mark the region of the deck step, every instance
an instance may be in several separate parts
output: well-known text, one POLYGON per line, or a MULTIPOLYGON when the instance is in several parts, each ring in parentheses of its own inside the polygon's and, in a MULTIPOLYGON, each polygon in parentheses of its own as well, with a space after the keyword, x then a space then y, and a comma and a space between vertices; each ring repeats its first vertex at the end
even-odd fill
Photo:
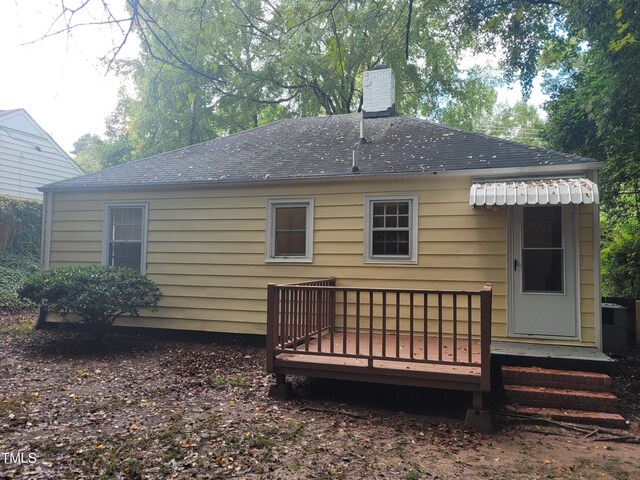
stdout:
POLYGON ((549 418, 553 420, 615 428, 628 428, 628 424, 622 416, 616 413, 611 413, 591 411, 550 408, 533 407, 516 405, 505 405, 505 411, 512 413, 535 417, 549 418))
POLYGON ((502 378, 503 384, 535 386, 554 388, 568 388, 574 390, 583 390, 601 392, 611 392, 612 384, 612 380, 610 376, 605 374, 590 372, 548 369, 534 367, 502 366, 502 378))
POLYGON ((507 400, 518 405, 555 408, 569 408, 577 410, 595 411, 613 413, 617 413, 618 409, 618 398, 610 393, 606 392, 599 392, 580 390, 520 385, 513 385, 505 384, 504 389, 507 400))

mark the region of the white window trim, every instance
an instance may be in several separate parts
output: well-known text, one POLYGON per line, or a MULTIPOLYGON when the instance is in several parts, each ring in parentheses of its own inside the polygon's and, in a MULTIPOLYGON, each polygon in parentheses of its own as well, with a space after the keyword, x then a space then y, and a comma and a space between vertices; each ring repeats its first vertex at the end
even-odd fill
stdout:
POLYGON ((364 263, 401 264, 418 264, 418 194, 413 195, 400 195, 368 196, 364 196, 364 263), (372 239, 372 204, 379 201, 387 202, 402 201, 409 201, 409 227, 410 231, 409 242, 409 256, 374 256, 372 253, 373 244, 372 239))
POLYGON ((142 275, 146 275, 147 259, 147 237, 148 215, 148 202, 137 203, 123 202, 124 203, 114 202, 104 204, 103 230, 102 251, 102 265, 109 265, 110 220, 110 212, 112 208, 143 208, 142 225, 141 265, 140 272, 142 275))
POLYGON ((314 200, 311 198, 283 198, 281 199, 268 199, 267 204, 266 227, 265 254, 265 262, 270 263, 313 263, 313 236, 314 214, 314 200), (275 256, 275 212, 277 207, 284 207, 302 207, 306 208, 306 256, 275 256))

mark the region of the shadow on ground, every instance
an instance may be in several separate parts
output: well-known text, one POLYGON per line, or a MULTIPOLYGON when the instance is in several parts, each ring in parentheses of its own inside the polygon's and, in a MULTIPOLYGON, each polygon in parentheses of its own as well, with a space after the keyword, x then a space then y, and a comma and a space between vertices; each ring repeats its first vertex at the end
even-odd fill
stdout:
POLYGON ((293 377, 293 388, 298 399, 311 402, 323 402, 345 404, 351 407, 380 409, 388 411, 401 411, 406 413, 435 415, 453 418, 464 418, 466 411, 471 405, 471 394, 467 392, 421 388, 415 387, 335 380, 315 378, 293 377))

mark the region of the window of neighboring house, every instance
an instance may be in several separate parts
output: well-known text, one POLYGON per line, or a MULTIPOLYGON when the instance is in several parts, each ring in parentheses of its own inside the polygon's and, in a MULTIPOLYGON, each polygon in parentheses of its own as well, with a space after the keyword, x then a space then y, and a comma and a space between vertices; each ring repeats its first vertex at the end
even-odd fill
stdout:
POLYGON ((417 263, 417 196, 390 196, 388 197, 365 197, 365 261, 370 262, 405 263, 417 263))
POLYGON ((286 200, 268 200, 266 251, 266 261, 303 262, 311 262, 313 257, 313 199, 288 199, 286 200))
POLYGON ((128 267, 143 274, 146 270, 146 246, 147 204, 118 204, 116 205, 106 205, 105 210, 105 222, 103 248, 103 264, 115 266, 128 267))

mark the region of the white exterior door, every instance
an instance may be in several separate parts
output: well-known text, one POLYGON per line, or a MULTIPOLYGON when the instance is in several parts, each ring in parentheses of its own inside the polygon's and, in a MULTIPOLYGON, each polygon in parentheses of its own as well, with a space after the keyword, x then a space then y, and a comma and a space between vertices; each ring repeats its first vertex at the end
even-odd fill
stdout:
POLYGON ((578 338, 576 271, 576 239, 574 206, 557 206, 524 206, 514 207, 512 230, 512 281, 510 334, 514 336, 532 336, 578 338))

